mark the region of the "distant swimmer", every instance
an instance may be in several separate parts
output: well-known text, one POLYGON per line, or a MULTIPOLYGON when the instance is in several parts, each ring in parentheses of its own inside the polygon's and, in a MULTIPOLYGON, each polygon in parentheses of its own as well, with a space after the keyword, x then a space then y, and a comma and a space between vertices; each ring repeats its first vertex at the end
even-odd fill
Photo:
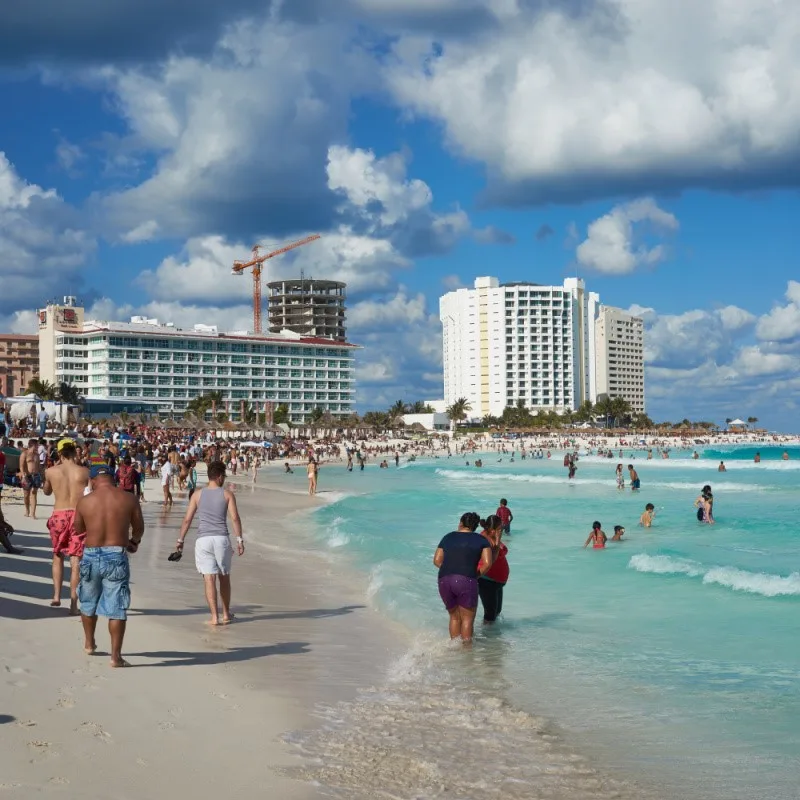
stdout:
POLYGON ((611 539, 611 541, 622 541, 622 538, 625 533, 625 527, 618 525, 614 525, 614 534, 611 539))
POLYGON ((513 515, 508 506, 508 502, 506 498, 501 498, 499 502, 499 506, 494 514, 502 521, 502 534, 510 534, 511 530, 511 523, 513 520, 513 515))
POLYGON ((285 462, 285 474, 293 474, 293 471, 290 466, 289 462, 285 462))
POLYGON ((756 463, 760 463, 761 461, 760 451, 755 454, 754 461, 756 463))
POLYGON ((782 455, 782 460, 787 461, 789 460, 789 455, 787 451, 784 451, 782 455))
POLYGON ((697 459, 699 459, 699 455, 696 450, 693 454, 692 458, 696 460, 697 459))
POLYGON ((568 466, 568 480, 572 480, 575 476, 577 468, 574 458, 570 458, 568 466))
POLYGON ((623 470, 623 466, 621 463, 616 466, 616 482, 618 490, 624 490, 625 481, 624 480, 623 470))
POLYGON ((726 472, 727 470, 723 460, 721 461, 718 467, 718 472, 726 472))
POLYGON ((642 514, 640 518, 640 524, 642 527, 649 528, 651 527, 655 514, 655 508, 652 503, 648 503, 645 508, 645 510, 642 514))
POLYGON ((637 472, 634 468, 630 463, 628 466, 629 475, 631 483, 631 490, 636 491, 640 489, 640 480, 637 472))
POLYGON ((607 538, 606 534, 602 531, 602 527, 600 521, 595 521, 592 526, 592 530, 587 539, 584 545, 584 550, 591 542, 594 549, 605 549, 607 538))

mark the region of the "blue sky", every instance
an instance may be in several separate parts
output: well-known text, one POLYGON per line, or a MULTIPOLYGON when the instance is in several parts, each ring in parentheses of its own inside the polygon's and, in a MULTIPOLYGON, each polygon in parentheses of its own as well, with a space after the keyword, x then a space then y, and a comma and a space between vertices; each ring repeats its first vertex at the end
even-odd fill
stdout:
POLYGON ((278 243, 316 231, 323 239, 270 264, 269 278, 305 273, 348 281, 350 336, 364 346, 359 365, 359 408, 442 395, 438 295, 484 274, 549 283, 580 273, 605 303, 639 311, 646 319, 648 412, 655 418, 711 419, 754 415, 771 427, 794 431, 800 388, 800 198, 800 94, 795 40, 800 8, 789 0, 738 0, 735 14, 725 0, 667 5, 649 0, 361 0, 197 1, 187 16, 185 0, 152 3, 36 0, 23 8, 0 10, 0 328, 34 331, 34 309, 48 297, 76 292, 96 316, 120 319, 139 312, 181 324, 210 321, 232 329, 249 325, 251 281, 232 278, 229 266, 256 242, 278 243))

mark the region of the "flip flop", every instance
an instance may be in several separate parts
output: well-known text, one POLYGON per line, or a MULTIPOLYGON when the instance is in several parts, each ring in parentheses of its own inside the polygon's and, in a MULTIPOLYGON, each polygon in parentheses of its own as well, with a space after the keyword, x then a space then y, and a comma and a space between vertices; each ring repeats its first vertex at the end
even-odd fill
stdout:
POLYGON ((173 562, 179 562, 181 559, 183 554, 182 551, 175 551, 168 556, 168 561, 173 562))

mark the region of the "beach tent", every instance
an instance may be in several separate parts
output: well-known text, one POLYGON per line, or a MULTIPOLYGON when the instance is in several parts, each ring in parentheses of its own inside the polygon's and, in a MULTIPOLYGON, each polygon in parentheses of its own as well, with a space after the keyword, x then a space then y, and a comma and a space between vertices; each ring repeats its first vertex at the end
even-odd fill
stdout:
POLYGON ((728 423, 729 427, 733 427, 746 426, 747 424, 746 422, 740 419, 735 419, 728 423))

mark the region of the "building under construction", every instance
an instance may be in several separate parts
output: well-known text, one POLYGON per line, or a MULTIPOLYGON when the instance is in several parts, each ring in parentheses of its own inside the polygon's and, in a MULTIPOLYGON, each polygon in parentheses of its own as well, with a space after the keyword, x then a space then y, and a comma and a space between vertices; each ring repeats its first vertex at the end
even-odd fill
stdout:
POLYGON ((338 281, 309 279, 302 278, 290 280, 275 281, 268 284, 268 314, 269 332, 278 334, 283 330, 289 330, 304 336, 325 338, 340 342, 346 342, 345 312, 346 284, 338 281))

